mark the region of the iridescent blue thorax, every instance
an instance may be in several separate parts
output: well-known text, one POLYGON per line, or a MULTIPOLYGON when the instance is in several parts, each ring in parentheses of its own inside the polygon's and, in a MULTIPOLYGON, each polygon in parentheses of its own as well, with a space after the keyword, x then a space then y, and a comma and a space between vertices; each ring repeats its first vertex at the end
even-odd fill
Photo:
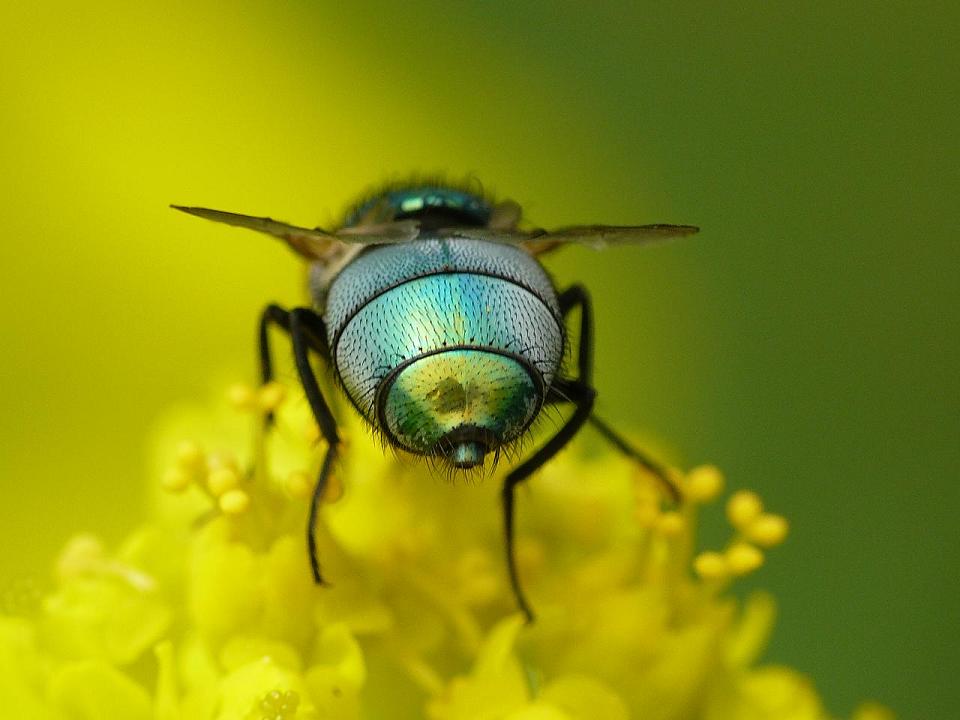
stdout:
MULTIPOLYGON (((387 202, 411 209, 414 195, 424 202, 414 216, 421 221, 421 237, 411 242, 372 246, 347 265, 329 286, 322 309, 335 372, 353 403, 372 425, 384 432, 393 444, 418 454, 443 457, 459 468, 481 464, 484 455, 518 438, 535 418, 560 367, 564 344, 564 331, 555 289, 540 264, 521 247, 475 239, 439 238, 423 227, 454 208, 480 220, 480 210, 491 212, 482 199, 457 191, 432 188, 389 193, 387 202)), ((355 212, 359 213, 376 205, 371 200, 355 212)))
POLYGON ((347 215, 343 226, 350 227, 355 226, 375 212, 378 221, 418 218, 422 220, 422 225, 429 229, 436 229, 440 224, 482 227, 489 222, 492 211, 490 204, 480 196, 465 191, 434 185, 426 185, 417 187, 397 188, 376 195, 361 203, 347 215))

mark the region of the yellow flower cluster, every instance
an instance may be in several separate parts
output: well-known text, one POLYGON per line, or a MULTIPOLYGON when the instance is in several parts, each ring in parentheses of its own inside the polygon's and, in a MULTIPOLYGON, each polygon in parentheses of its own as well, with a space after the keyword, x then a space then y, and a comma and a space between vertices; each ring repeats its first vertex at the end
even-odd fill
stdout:
MULTIPOLYGON (((773 600, 760 593, 741 606, 725 592, 732 580, 761 566, 767 550, 786 538, 787 520, 766 511, 755 493, 736 491, 725 506, 735 533, 723 551, 695 552, 695 533, 699 508, 722 495, 724 480, 717 468, 701 467, 677 478, 687 499, 680 508, 663 511, 655 482, 617 454, 586 458, 565 450, 519 494, 518 557, 520 572, 539 619, 524 626, 505 578, 497 481, 447 483, 383 451, 358 428, 347 428, 346 452, 325 498, 318 539, 327 587, 314 587, 307 562, 304 529, 316 458, 316 432, 302 397, 285 400, 281 386, 259 388, 235 387, 228 394, 234 408, 251 413, 256 430, 252 444, 226 430, 239 421, 210 410, 186 411, 171 419, 158 444, 171 460, 150 518, 113 553, 92 535, 71 540, 56 565, 56 588, 46 593, 21 592, 0 617, 0 704, 6 717, 75 720, 299 720, 424 717, 433 720, 812 720, 829 718, 809 680, 789 668, 756 665, 774 618, 773 600), (276 430, 262 433, 264 412, 276 413, 276 430), (173 451, 172 436, 196 436, 173 451)), ((863 705, 855 720, 888 720, 893 716, 881 706, 863 705)))

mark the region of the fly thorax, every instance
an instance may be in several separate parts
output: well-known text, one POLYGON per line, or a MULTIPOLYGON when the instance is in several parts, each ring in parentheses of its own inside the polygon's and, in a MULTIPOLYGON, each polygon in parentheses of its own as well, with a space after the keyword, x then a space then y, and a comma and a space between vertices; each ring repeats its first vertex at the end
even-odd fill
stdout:
POLYGON ((390 442, 416 454, 442 456, 459 468, 481 464, 484 455, 517 438, 535 418, 562 359, 563 333, 555 291, 540 265, 520 248, 476 240, 425 240, 376 248, 360 256, 337 277, 327 296, 325 315, 336 372, 351 400, 370 423, 386 434, 390 442))

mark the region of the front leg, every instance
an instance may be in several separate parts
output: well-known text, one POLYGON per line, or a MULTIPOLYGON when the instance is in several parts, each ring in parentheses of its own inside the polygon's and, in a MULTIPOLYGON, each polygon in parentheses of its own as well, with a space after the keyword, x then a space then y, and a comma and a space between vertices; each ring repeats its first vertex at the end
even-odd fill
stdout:
MULTIPOLYGON (((271 303, 265 307, 261 314, 258 325, 258 356, 262 384, 270 383, 274 376, 269 333, 271 326, 284 330, 289 335, 291 331, 291 315, 299 311, 303 311, 303 323, 308 331, 306 335, 310 347, 326 362, 330 362, 330 352, 327 344, 325 326, 321 317, 308 308, 300 308, 290 311, 277 304, 271 303)), ((272 411, 266 415, 265 422, 268 429, 274 420, 272 411)))
POLYGON ((339 438, 334 417, 321 391, 309 357, 311 348, 327 361, 329 356, 324 325, 321 317, 309 308, 298 308, 288 311, 276 304, 267 306, 262 315, 259 328, 261 375, 264 382, 272 381, 272 367, 268 339, 269 324, 275 324, 290 335, 296 368, 309 405, 328 447, 312 493, 307 530, 307 544, 312 573, 316 583, 323 584, 316 544, 316 524, 321 500, 339 450, 339 438))

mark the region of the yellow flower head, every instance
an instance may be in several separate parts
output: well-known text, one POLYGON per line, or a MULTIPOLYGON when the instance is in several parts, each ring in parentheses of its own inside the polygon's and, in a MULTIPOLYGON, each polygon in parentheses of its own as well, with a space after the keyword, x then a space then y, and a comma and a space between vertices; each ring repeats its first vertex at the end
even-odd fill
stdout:
MULTIPOLYGON (((358 428, 346 428, 347 451, 326 491, 317 538, 327 586, 314 586, 307 561, 304 535, 309 498, 318 463, 317 434, 302 398, 273 383, 259 390, 235 385, 227 395, 234 410, 187 412, 169 421, 158 444, 166 460, 151 516, 114 552, 90 534, 72 539, 55 565, 56 586, 47 593, 25 592, 0 615, 0 696, 6 717, 59 719, 287 720, 425 717, 434 720, 681 720, 828 719, 809 680, 789 668, 757 665, 776 614, 772 597, 758 593, 741 606, 727 593, 730 583, 764 564, 766 552, 786 539, 787 520, 766 510, 756 493, 735 491, 725 506, 734 532, 725 547, 697 552, 695 537, 699 509, 722 495, 724 480, 718 468, 704 466, 676 476, 686 499, 682 506, 664 511, 655 481, 616 454, 585 459, 568 450, 543 469, 519 496, 518 564, 539 618, 533 626, 524 624, 505 578, 497 482, 446 483, 385 453, 358 428), (243 439, 238 412, 253 415, 254 442, 243 439), (260 429, 265 412, 276 413, 276 429, 268 435, 260 429)), ((865 705, 855 719, 891 717, 881 706, 865 705)))

